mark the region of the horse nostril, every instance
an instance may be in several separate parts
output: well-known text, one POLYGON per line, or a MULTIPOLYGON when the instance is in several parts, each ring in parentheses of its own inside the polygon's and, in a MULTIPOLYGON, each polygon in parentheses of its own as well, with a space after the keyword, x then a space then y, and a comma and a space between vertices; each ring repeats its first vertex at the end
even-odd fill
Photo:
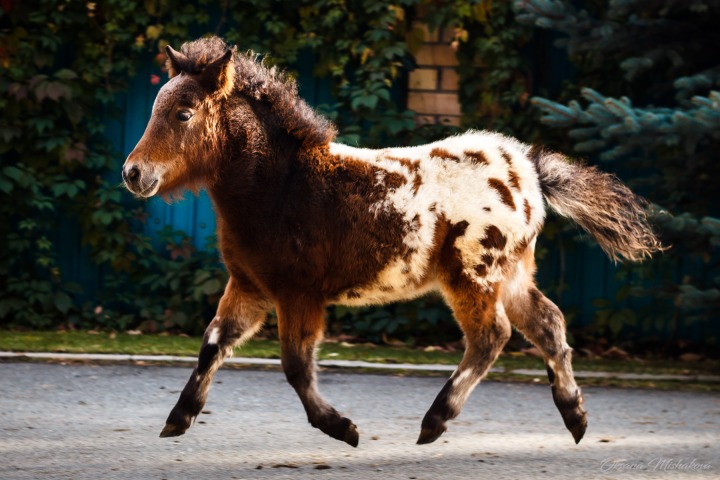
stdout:
POLYGON ((124 169, 123 174, 124 180, 127 182, 132 182, 139 178, 140 174, 140 169, 136 166, 132 166, 129 170, 125 171, 124 169))

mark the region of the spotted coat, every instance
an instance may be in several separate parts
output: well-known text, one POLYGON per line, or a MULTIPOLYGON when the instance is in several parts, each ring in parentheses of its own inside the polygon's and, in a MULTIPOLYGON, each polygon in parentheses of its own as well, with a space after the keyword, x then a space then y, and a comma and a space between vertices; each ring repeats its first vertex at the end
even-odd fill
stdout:
POLYGON ((509 263, 515 261, 519 252, 533 242, 544 221, 544 204, 537 174, 528 155, 529 147, 503 135, 481 131, 473 131, 423 146, 372 150, 331 143, 329 153, 349 162, 363 162, 377 169, 375 176, 376 186, 384 191, 382 199, 368 206, 374 214, 385 211, 397 212, 404 222, 402 237, 402 253, 388 259, 388 264, 367 284, 355 285, 331 301, 347 305, 367 305, 410 299, 439 287, 436 276, 441 244, 446 239, 438 234, 449 225, 465 224, 464 233, 453 240, 462 268, 462 274, 485 289, 501 281, 506 274, 509 263), (399 175, 404 179, 400 184, 388 185, 385 180, 388 175, 399 175))
POLYGON ((581 393, 574 381, 562 312, 535 287, 534 246, 545 216, 544 201, 561 214, 579 223, 613 259, 639 260, 661 248, 647 222, 642 201, 614 177, 496 133, 473 131, 423 146, 371 150, 334 143, 336 131, 331 123, 314 112, 298 95, 296 82, 250 55, 241 55, 216 36, 184 44, 179 52, 167 47, 170 80, 159 92, 146 131, 124 164, 122 175, 128 189, 143 199, 157 194, 170 199, 185 190, 207 189, 217 213, 219 247, 230 277, 216 313, 205 333, 197 364, 160 434, 164 437, 183 435, 205 405, 214 374, 233 349, 259 331, 272 307, 277 313, 282 363, 287 379, 301 399, 311 425, 332 437, 357 447, 360 436, 354 423, 331 406, 318 392, 314 360, 316 346, 324 334, 324 309, 328 304, 369 305, 413 298, 432 290, 440 290, 466 337, 466 351, 460 363, 423 418, 418 443, 431 443, 446 431, 446 422, 458 416, 464 403, 500 353, 514 326, 543 352, 555 405, 576 442, 583 437, 587 423, 581 393))

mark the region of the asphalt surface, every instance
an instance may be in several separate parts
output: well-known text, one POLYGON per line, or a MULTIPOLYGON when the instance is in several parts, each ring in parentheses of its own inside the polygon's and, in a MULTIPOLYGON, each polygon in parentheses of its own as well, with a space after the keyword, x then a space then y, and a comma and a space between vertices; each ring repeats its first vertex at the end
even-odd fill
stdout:
POLYGON ((547 385, 484 382, 474 392, 460 417, 450 424, 450 430, 433 445, 415 446, 422 416, 444 383, 445 379, 321 372, 320 387, 328 400, 355 421, 361 433, 360 445, 356 450, 309 427, 298 399, 280 371, 220 370, 205 408, 209 409, 184 436, 166 440, 157 437, 190 372, 190 368, 143 366, 106 366, 27 363, 0 363, 0 480, 14 479, 265 479, 285 478, 300 479, 509 479, 720 478, 720 395, 699 393, 597 388, 584 389, 590 429, 577 447, 555 409, 547 385))

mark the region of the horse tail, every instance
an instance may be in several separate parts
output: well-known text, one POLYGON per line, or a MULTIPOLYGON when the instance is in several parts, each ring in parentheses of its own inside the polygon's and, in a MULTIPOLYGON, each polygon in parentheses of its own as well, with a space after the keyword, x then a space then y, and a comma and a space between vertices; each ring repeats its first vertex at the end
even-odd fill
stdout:
POLYGON ((601 171, 595 167, 571 162, 562 155, 533 147, 527 154, 536 167, 543 195, 551 208, 559 214, 572 220, 592 235, 608 256, 615 262, 619 260, 640 261, 656 252, 664 249, 649 224, 645 208, 648 202, 636 195, 615 176, 601 171))

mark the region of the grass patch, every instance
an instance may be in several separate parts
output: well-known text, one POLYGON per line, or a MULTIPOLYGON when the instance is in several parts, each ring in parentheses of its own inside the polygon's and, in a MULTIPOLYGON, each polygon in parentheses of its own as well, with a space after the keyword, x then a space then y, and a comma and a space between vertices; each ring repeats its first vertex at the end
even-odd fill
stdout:
MULTIPOLYGON (((139 355, 163 355, 196 356, 202 339, 198 337, 151 335, 134 335, 102 332, 93 334, 87 332, 35 331, 21 332, 0 330, 0 350, 20 352, 107 353, 139 355)), ((355 345, 327 342, 320 346, 318 358, 337 360, 358 360, 381 363, 433 364, 457 365, 462 357, 462 352, 425 351, 421 349, 365 344, 355 345)), ((716 359, 696 362, 683 362, 675 360, 636 359, 630 360, 576 358, 573 362, 575 370, 635 373, 696 375, 703 374, 718 374, 720 364, 716 359)), ((513 375, 510 371, 518 369, 531 369, 544 370, 544 364, 540 359, 511 352, 501 356, 494 366, 505 369, 506 373, 491 373, 488 379, 508 381, 533 381, 532 377, 513 375)), ((236 356, 259 358, 280 358, 280 349, 278 341, 262 339, 253 339, 235 352, 236 356)), ((678 388, 681 382, 657 382, 610 379, 581 379, 582 385, 625 386, 640 386, 656 388, 678 388)), ((696 385, 692 389, 717 391, 720 383, 682 382, 684 389, 689 385, 696 385)), ((546 378, 542 374, 539 381, 546 382, 546 378)))

